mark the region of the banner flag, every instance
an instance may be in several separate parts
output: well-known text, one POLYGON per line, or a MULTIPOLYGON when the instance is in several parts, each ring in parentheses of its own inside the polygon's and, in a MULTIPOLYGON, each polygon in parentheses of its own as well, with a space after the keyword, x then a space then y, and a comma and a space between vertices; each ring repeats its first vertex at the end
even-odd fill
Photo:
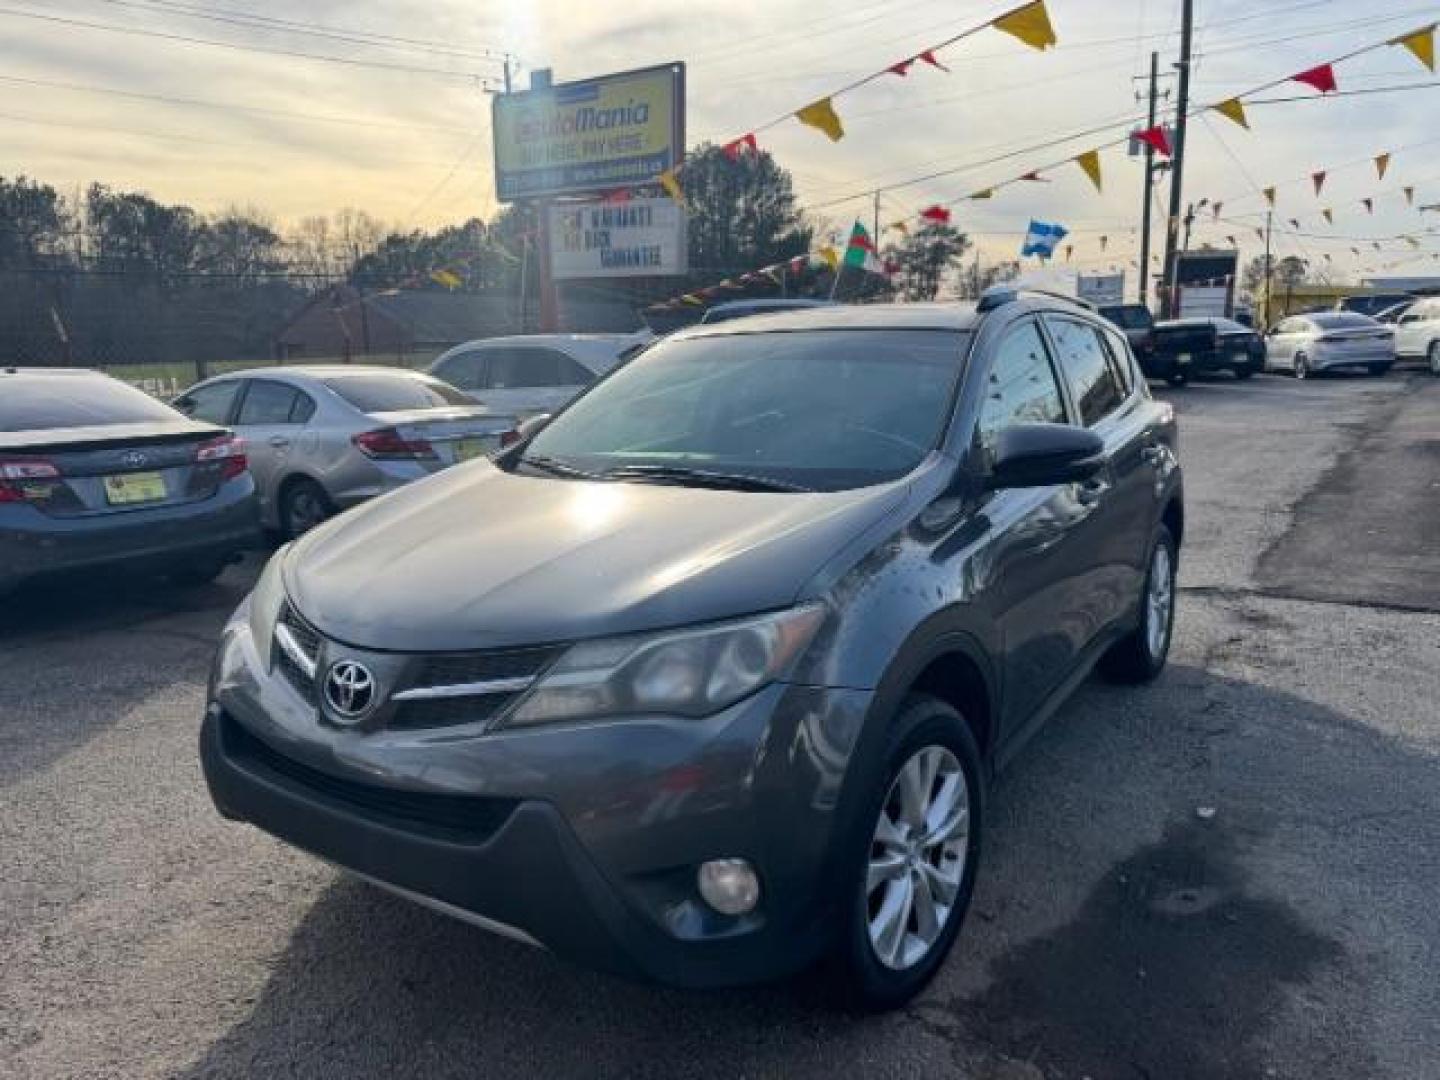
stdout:
POLYGON ((794 114, 802 123, 822 131, 834 142, 843 139, 844 130, 840 119, 833 106, 832 98, 825 97, 802 108, 794 114))
POLYGON ((948 224, 951 218, 951 210, 938 205, 933 205, 920 211, 919 217, 928 221, 939 224, 948 224))
POLYGON ((876 249, 868 232, 860 221, 855 220, 844 254, 844 266, 866 269, 880 270, 880 263, 876 256, 876 249))
POLYGON ((1318 171, 1312 174, 1312 180, 1314 184, 1315 195, 1318 197, 1322 190, 1327 174, 1325 171, 1318 171))
POLYGON ((658 177, 659 183, 675 202, 684 203, 683 191, 673 170, 665 170, 658 177))
POLYGON ((1019 179, 1023 181, 1050 183, 1050 180, 1041 176, 1038 171, 1032 171, 1023 175, 1019 179))
POLYGON ((1148 129, 1134 133, 1134 138, 1149 146, 1159 153, 1167 157, 1172 156, 1172 149, 1164 126, 1158 125, 1148 129))
POLYGON ((898 220, 889 224, 888 228, 899 232, 903 235, 909 235, 908 225, 902 220, 898 220))
POLYGON ((1374 158, 1374 162, 1379 179, 1383 180, 1391 160, 1391 153, 1386 152, 1378 155, 1374 158))
POLYGON ((1373 214, 1374 206, 1374 202, 1373 198, 1365 198, 1361 200, 1369 213, 1373 214))
POLYGON ((1327 223, 1333 226, 1333 210, 1330 208, 1324 208, 1321 212, 1327 223))
POLYGON ((1108 245, 1108 235, 1101 235, 1099 238, 1099 242, 1101 253, 1105 252, 1108 245))
POLYGON ((1212 211, 1213 215, 1212 220, 1218 221, 1221 214, 1223 203, 1219 201, 1212 204, 1212 211))
POLYGON ((914 58, 898 61, 885 69, 886 71, 902 77, 906 77, 910 68, 914 63, 914 58))
POLYGON ((1436 70, 1435 57, 1435 39, 1436 23, 1391 40, 1389 44, 1402 46, 1406 48, 1432 72, 1436 70))
POLYGON ((1263 189, 1263 193, 1269 204, 1272 208, 1276 205, 1276 189, 1273 185, 1263 189))
POLYGON ((1021 251, 1021 257, 1034 256, 1048 258, 1053 255, 1056 245, 1066 236, 1068 231, 1062 225, 1038 221, 1031 219, 1021 251))
POLYGON ((722 146, 722 152, 732 161, 737 161, 743 149, 747 147, 752 152, 758 152, 757 140, 753 132, 744 135, 722 146))
POLYGON ((950 69, 938 61, 933 50, 926 50, 918 54, 918 59, 938 69, 948 73, 950 69))
POLYGON ((1035 49, 1043 50, 1057 43, 1057 38, 1043 0, 1035 0, 993 20, 991 24, 995 29, 1010 34, 1035 49))
POLYGON ((1076 156, 1074 160, 1091 180, 1097 191, 1102 191, 1101 168, 1098 150, 1091 150, 1076 156))
POLYGON ((1239 98, 1231 98, 1212 106, 1211 108, 1240 126, 1248 130, 1249 126, 1243 103, 1239 98))
POLYGON ((1295 218, 1290 218, 1288 222, 1294 230, 1299 231, 1301 227, 1301 224, 1299 220, 1295 218))
POLYGON ((840 258, 839 254, 833 246, 828 245, 821 248, 818 253, 828 267, 833 271, 837 269, 840 262, 840 258))
POLYGON ((986 188, 968 195, 966 198, 970 200, 985 200, 992 199, 994 195, 994 188, 986 188))
POLYGON ((445 268, 431 272, 430 276, 433 281, 448 289, 455 289, 463 285, 463 279, 452 271, 445 268))
POLYGON ((1326 63, 1291 76, 1291 81, 1296 81, 1312 87, 1322 93, 1329 93, 1335 91, 1337 86, 1333 65, 1326 63))

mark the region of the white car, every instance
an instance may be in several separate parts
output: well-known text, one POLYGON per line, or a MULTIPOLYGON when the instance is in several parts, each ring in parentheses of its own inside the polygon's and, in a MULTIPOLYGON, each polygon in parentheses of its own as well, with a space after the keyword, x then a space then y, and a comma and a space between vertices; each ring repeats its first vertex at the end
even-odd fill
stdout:
POLYGON ((1285 370, 1302 380, 1312 373, 1345 370, 1365 370, 1374 375, 1383 375, 1392 367, 1395 359, 1394 332, 1371 317, 1351 312, 1316 312, 1286 317, 1266 334, 1266 370, 1285 370))
POLYGON ((523 418, 559 409, 597 379, 640 350, 653 336, 647 331, 629 334, 551 334, 498 337, 464 343, 442 354, 429 368, 429 373, 454 386, 493 411, 523 418))
POLYGON ((1397 359, 1422 359, 1426 361, 1432 374, 1440 376, 1440 298, 1431 298, 1418 301, 1405 310, 1398 318, 1395 325, 1395 348, 1397 359))

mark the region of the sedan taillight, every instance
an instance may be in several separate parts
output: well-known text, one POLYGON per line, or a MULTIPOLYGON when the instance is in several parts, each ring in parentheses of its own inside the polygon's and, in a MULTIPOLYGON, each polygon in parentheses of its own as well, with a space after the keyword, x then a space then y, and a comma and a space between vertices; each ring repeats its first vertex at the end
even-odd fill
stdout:
POLYGON ((405 439, 395 428, 383 428, 354 435, 352 441, 360 451, 375 460, 431 460, 437 457, 429 441, 422 439, 405 439))
POLYGON ((226 435, 202 443, 196 448, 195 459, 197 463, 220 463, 220 481, 236 478, 244 473, 248 467, 248 460, 244 440, 234 435, 226 435))
POLYGON ((52 463, 42 458, 18 458, 14 459, 0 459, 0 503, 16 503, 46 498, 49 493, 49 485, 59 480, 61 475, 59 469, 52 463))

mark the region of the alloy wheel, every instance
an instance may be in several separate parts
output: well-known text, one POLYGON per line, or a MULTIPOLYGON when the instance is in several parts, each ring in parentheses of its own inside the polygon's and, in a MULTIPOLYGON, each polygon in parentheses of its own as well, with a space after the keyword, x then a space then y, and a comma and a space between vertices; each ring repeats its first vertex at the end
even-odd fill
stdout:
POLYGON ((1159 659, 1164 650, 1173 614, 1174 587, 1172 557, 1167 545, 1161 542, 1156 547, 1151 563, 1146 602, 1146 645, 1152 658, 1159 659))
POLYGON ((289 495, 287 519, 292 535, 298 537, 325 521, 328 516, 328 510, 319 491, 310 484, 302 484, 289 495))
POLYGON ((1294 377, 1299 380, 1303 380, 1307 378, 1309 372, 1307 359, 1302 355, 1295 357, 1294 364, 1294 377))
POLYGON ((944 746, 930 744, 916 751, 901 767, 886 796, 872 838, 866 885, 869 938, 876 956, 884 966, 902 971, 922 962, 940 938, 954 912, 965 870, 970 834, 970 793, 967 778, 956 756, 944 746))

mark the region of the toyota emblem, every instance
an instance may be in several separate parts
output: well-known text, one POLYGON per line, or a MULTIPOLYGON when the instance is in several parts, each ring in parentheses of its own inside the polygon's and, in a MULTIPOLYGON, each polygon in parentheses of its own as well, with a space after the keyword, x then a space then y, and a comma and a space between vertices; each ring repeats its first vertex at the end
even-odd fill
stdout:
POLYGON ((375 681, 370 671, 362 664, 349 660, 335 662, 329 669, 324 682, 324 693, 327 704, 339 717, 352 720, 359 718, 372 706, 375 695, 375 681))

